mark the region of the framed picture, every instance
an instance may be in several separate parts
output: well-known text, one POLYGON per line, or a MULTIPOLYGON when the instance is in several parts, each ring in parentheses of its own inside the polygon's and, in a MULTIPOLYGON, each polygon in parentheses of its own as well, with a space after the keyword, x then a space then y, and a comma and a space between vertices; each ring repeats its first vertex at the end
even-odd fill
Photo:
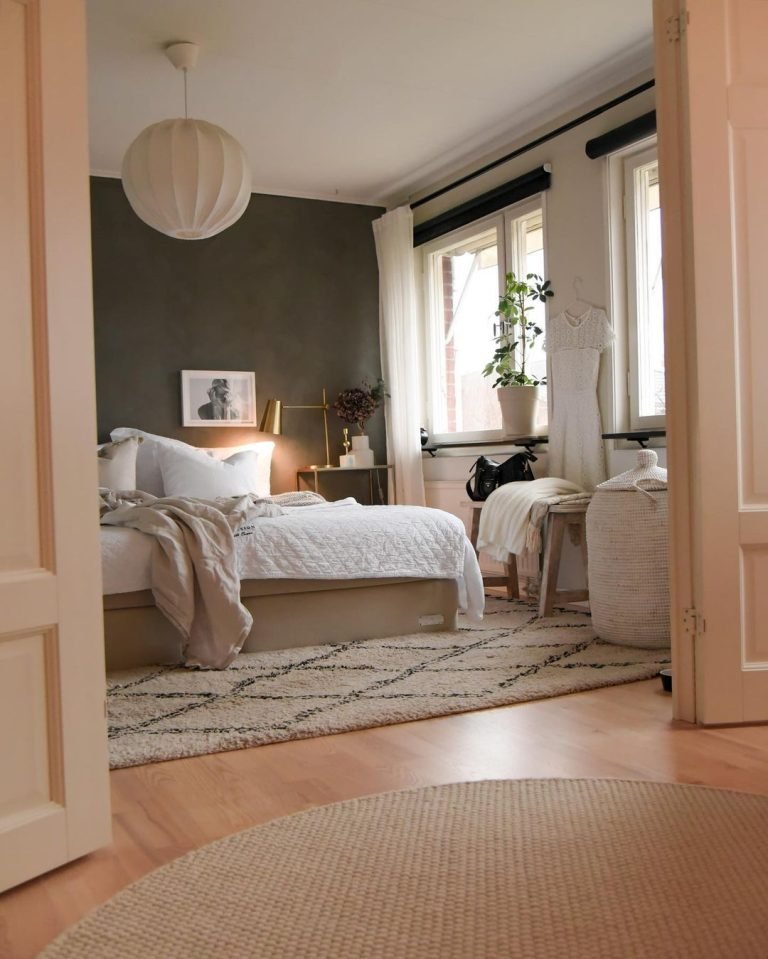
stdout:
POLYGON ((182 421, 184 426, 256 426, 255 376, 254 372, 195 370, 182 370, 181 374, 182 392, 182 421))

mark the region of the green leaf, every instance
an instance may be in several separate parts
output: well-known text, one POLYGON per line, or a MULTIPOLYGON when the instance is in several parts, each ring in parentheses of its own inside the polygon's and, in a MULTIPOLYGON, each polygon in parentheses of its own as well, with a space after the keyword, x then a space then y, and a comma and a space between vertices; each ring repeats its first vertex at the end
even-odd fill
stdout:
POLYGON ((525 279, 518 279, 514 272, 505 273, 505 286, 503 295, 499 297, 498 308, 493 315, 498 318, 498 323, 494 323, 494 351, 492 361, 483 368, 483 375, 498 375, 492 386, 523 385, 537 385, 542 382, 525 373, 523 359, 526 350, 544 331, 536 322, 528 316, 535 302, 544 302, 555 294, 551 289, 551 282, 534 273, 528 273, 525 279))

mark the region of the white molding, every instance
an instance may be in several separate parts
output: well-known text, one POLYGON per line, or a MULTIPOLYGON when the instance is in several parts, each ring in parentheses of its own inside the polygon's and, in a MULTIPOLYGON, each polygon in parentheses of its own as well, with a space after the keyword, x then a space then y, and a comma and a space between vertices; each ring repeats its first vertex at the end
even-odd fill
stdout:
MULTIPOLYGON (((363 196, 307 192, 286 190, 254 189, 251 194, 256 194, 301 199, 306 199, 330 202, 346 203, 356 205, 385 207, 383 200, 378 201, 368 196, 363 196)), ((90 172, 90 176, 111 179, 121 179, 120 173, 113 170, 107 170, 92 168, 90 172)))
POLYGON ((568 87, 569 93, 565 98, 559 90, 537 99, 516 114, 512 123, 507 120, 473 138, 465 139, 460 146, 415 170, 410 174, 380 186, 371 193, 389 208, 418 199, 420 193, 426 193, 440 186, 440 181, 448 181, 462 174, 467 168, 493 161, 495 154, 503 154, 528 135, 582 107, 590 101, 607 94, 619 87, 635 81, 640 82, 653 76, 654 54, 652 38, 648 37, 628 48, 621 53, 584 73, 568 87))
POLYGON ((251 191, 259 194, 294 198, 343 203, 357 205, 380 207, 385 208, 386 204, 383 200, 369 195, 363 196, 352 194, 347 195, 339 192, 331 194, 321 192, 317 193, 302 191, 295 191, 284 189, 263 189, 251 191))

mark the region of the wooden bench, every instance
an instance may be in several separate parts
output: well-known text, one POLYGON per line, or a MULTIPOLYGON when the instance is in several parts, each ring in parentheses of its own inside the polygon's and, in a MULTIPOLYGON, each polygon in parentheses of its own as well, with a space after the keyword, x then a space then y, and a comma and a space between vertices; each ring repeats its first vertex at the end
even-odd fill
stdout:
MULTIPOLYGON (((565 531, 570 528, 574 539, 581 547, 585 576, 588 568, 586 530, 586 514, 588 503, 570 504, 566 503, 549 507, 545 537, 543 567, 539 603, 539 617, 550 616, 556 604, 589 600, 588 587, 576 590, 559 590, 557 586, 565 531)), ((505 575, 483 575, 483 586, 505 586, 508 599, 520 599, 516 556, 510 553, 504 565, 505 575)), ((468 502, 471 510, 471 525, 470 540, 476 553, 481 509, 485 506, 482 502, 468 502)))

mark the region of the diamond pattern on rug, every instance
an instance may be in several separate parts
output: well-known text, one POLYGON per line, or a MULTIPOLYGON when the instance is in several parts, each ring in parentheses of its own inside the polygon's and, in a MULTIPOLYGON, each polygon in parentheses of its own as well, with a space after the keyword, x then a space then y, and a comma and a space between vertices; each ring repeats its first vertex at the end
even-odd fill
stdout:
POLYGON ((229 669, 218 671, 152 666, 108 674, 108 701, 111 765, 115 768, 339 732, 509 704, 649 678, 669 662, 669 650, 644 650, 605 644, 595 637, 588 614, 563 610, 545 619, 537 619, 535 606, 488 597, 485 620, 479 625, 461 619, 457 631, 418 634, 342 644, 242 654, 229 669))

